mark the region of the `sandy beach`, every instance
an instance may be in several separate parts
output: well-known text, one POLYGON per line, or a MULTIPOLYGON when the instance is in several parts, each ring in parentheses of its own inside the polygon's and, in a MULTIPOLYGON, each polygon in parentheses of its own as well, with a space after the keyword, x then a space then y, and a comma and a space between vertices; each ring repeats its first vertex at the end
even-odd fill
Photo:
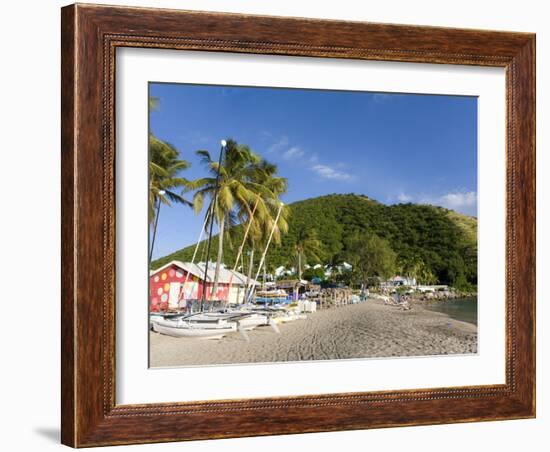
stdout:
POLYGON ((196 365, 298 361, 382 357, 462 354, 477 353, 477 327, 472 324, 455 320, 444 314, 427 310, 416 304, 410 312, 386 305, 379 301, 370 300, 365 303, 324 310, 308 315, 307 319, 279 325, 281 334, 277 334, 270 327, 261 327, 249 332, 250 342, 246 342, 239 333, 233 333, 220 340, 204 340, 170 337, 150 331, 150 367, 162 367, 196 365))

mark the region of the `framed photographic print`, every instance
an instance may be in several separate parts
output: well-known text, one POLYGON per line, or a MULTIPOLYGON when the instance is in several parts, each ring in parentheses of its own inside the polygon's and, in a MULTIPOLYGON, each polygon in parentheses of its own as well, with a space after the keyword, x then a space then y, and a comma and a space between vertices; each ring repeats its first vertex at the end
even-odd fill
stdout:
POLYGON ((532 34, 75 4, 62 8, 62 443, 77 447, 523 418, 535 417, 535 38, 532 34))

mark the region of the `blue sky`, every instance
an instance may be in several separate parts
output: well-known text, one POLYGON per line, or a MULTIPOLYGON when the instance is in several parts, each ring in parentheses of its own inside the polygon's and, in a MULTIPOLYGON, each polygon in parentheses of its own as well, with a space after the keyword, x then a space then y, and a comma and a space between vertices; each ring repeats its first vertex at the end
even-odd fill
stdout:
MULTIPOLYGON (((439 205, 476 217, 477 208, 477 97, 430 95, 370 93, 362 92, 169 84, 150 83, 150 95, 160 99, 159 108, 150 114, 150 129, 157 137, 174 145, 180 152, 181 157, 191 162, 192 166, 182 174, 189 179, 203 176, 205 171, 194 151, 205 148, 217 157, 221 139, 232 138, 241 143, 245 143, 268 160, 278 165, 280 175, 288 178, 289 188, 283 199, 286 203, 332 193, 350 193, 363 194, 385 204, 409 202, 439 205)), ((171 207, 162 206, 153 256, 160 257, 195 242, 202 226, 203 215, 197 216, 187 207, 178 205, 171 207)), ((192 193, 185 195, 191 199, 192 193)))

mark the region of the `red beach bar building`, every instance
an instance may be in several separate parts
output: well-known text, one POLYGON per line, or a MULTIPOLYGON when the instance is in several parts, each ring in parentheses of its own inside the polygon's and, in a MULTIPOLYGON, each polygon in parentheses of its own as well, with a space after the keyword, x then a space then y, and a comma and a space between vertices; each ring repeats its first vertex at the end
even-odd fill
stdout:
MULTIPOLYGON (((150 308, 152 312, 164 311, 170 308, 177 308, 180 300, 196 300, 202 297, 205 263, 194 264, 174 260, 150 272, 149 295, 150 308)), ((206 283, 206 299, 224 300, 229 303, 242 303, 245 293, 247 277, 241 273, 229 270, 222 266, 220 270, 217 293, 212 295, 215 264, 211 263, 208 268, 208 273, 206 283), (228 292, 231 283, 231 293, 228 292)), ((251 280, 251 284, 258 285, 257 281, 251 280)))

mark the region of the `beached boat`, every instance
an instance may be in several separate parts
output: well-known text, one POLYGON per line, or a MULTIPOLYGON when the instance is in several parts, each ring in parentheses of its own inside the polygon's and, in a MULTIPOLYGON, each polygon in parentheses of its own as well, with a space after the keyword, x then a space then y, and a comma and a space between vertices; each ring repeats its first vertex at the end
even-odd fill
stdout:
POLYGON ((258 296, 267 297, 286 297, 288 296, 287 292, 283 289, 271 289, 269 290, 260 290, 256 292, 257 297, 258 296))
POLYGON ((304 314, 299 313, 295 312, 288 312, 275 317, 274 316, 274 321, 277 323, 286 323, 298 320, 304 320, 308 317, 304 314))
POLYGON ((269 317, 265 315, 256 313, 251 313, 251 314, 239 320, 238 321, 238 326, 244 330, 247 331, 251 330, 259 326, 269 325, 269 317))
POLYGON ((165 319, 158 315, 151 319, 153 330, 160 333, 178 337, 194 337, 212 339, 221 339, 225 334, 236 331, 240 332, 247 341, 248 337, 244 332, 249 331, 259 326, 270 325, 270 318, 268 315, 252 312, 235 311, 231 312, 206 312, 191 314, 175 319, 165 319))
POLYGON ((180 318, 175 320, 159 319, 152 320, 153 330, 158 333, 176 337, 184 337, 206 339, 220 339, 227 334, 237 330, 237 324, 234 322, 228 322, 223 320, 201 321, 189 321, 184 318, 180 318))
POLYGON ((149 317, 149 324, 151 329, 153 329, 153 322, 157 320, 176 320, 180 318, 184 317, 188 314, 187 313, 183 311, 181 312, 150 312, 149 317))
POLYGON ((275 290, 271 290, 257 291, 254 299, 255 303, 266 304, 275 304, 286 303, 290 302, 290 298, 286 291, 282 289, 275 290))
POLYGON ((202 313, 189 319, 191 321, 195 321, 198 317, 199 321, 203 321, 207 322, 216 319, 223 319, 230 322, 235 322, 239 331, 243 330, 245 331, 249 331, 259 326, 269 325, 269 318, 267 315, 255 312, 239 310, 230 310, 225 312, 202 313))
POLYGON ((217 312, 206 312, 190 315, 184 319, 193 322, 213 322, 221 320, 229 322, 236 322, 238 327, 246 327, 246 329, 251 329, 250 326, 254 327, 266 323, 267 318, 256 313, 237 310, 231 311, 217 312))

